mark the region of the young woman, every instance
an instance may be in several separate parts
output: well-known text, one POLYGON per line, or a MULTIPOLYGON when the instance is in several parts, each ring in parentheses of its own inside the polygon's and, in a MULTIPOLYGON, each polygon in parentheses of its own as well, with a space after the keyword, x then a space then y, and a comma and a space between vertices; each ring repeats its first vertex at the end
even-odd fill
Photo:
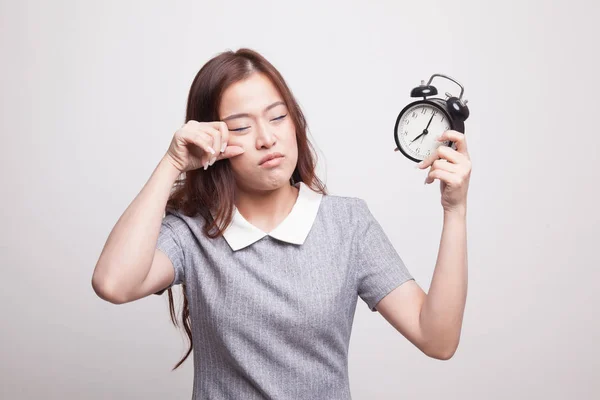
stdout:
POLYGON ((171 317, 176 325, 172 286, 181 284, 183 291, 182 322, 191 342, 187 353, 174 370, 194 351, 194 377, 193 398, 272 399, 350 399, 347 357, 353 319, 358 296, 374 311, 379 312, 404 336, 428 356, 448 360, 458 347, 467 287, 466 228, 466 194, 471 167, 463 135, 449 130, 439 139, 457 142, 457 150, 443 146, 419 167, 431 167, 425 183, 441 180, 444 227, 439 255, 429 295, 419 287, 363 199, 330 195, 315 174, 316 158, 307 136, 307 124, 300 108, 279 72, 263 56, 249 49, 221 53, 202 67, 190 87, 185 124, 175 133, 169 148, 146 184, 115 225, 98 260, 92 280, 94 290, 102 298, 118 305, 168 290, 171 317))

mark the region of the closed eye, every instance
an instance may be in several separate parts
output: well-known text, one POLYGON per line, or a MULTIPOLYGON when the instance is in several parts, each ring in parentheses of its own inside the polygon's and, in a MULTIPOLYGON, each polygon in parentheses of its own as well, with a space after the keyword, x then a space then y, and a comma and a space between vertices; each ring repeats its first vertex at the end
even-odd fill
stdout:
MULTIPOLYGON (((244 128, 230 129, 230 131, 238 132, 236 131, 242 131, 249 128, 250 127, 242 127, 244 128)), ((274 121, 281 120, 287 116, 287 114, 286 114, 273 119, 272 121, 274 121)))

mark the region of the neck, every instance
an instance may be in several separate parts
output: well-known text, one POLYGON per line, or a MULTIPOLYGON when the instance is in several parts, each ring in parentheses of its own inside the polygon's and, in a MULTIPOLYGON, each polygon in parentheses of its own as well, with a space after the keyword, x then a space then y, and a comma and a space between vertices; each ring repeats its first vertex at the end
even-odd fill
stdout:
POLYGON ((251 190, 238 186, 236 190, 235 203, 239 213, 250 223, 267 233, 274 229, 288 216, 295 204, 299 193, 299 189, 291 185, 287 184, 274 190, 262 191, 251 190))

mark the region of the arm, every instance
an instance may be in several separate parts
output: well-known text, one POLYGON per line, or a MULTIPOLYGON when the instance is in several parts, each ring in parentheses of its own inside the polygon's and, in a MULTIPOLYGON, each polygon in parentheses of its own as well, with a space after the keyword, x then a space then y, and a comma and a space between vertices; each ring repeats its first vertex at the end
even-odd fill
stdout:
POLYGON ((442 145, 428 158, 417 166, 421 169, 432 166, 424 183, 430 183, 439 178, 444 210, 444 222, 440 246, 429 294, 425 294, 415 282, 408 283, 397 288, 381 301, 377 308, 388 321, 425 353, 435 358, 448 359, 452 357, 458 347, 467 294, 467 272, 466 201, 471 169, 471 163, 464 134, 454 131, 446 131, 437 139, 441 141, 451 139, 457 146, 456 150, 442 145))
POLYGON ((466 211, 458 211, 454 212, 445 212, 443 229, 438 256, 430 289, 420 314, 420 321, 424 335, 432 346, 433 352, 449 358, 453 355, 458 347, 467 294, 467 285, 468 279, 467 266, 466 211))
POLYGON ((423 352, 431 357, 445 360, 451 358, 458 346, 466 301, 467 287, 466 212, 445 212, 443 228, 438 256, 429 292, 427 295, 415 281, 409 281, 395 289, 377 304, 377 310, 385 318, 401 333, 423 352))
POLYGON ((117 222, 110 234, 98 260, 92 278, 92 285, 94 290, 101 298, 114 303, 120 303, 124 301, 140 286, 149 273, 155 254, 155 249, 166 204, 172 187, 180 172, 164 157, 157 166, 148 181, 117 222))

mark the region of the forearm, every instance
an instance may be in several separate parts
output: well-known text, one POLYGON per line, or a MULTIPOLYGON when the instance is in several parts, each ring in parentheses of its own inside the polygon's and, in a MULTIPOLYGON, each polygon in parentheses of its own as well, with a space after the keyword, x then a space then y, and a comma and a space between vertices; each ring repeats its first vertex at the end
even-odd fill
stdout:
POLYGON ((444 221, 438 256, 430 288, 420 313, 420 323, 424 337, 431 346, 431 353, 451 356, 457 348, 459 341, 466 300, 468 275, 467 270, 466 207, 463 211, 444 212, 444 221))
POLYGON ((112 297, 116 298, 130 291, 132 287, 141 283, 148 273, 153 260, 156 245, 166 203, 172 187, 180 172, 165 159, 162 159, 143 188, 124 212, 112 230, 101 253, 93 274, 92 283, 96 292, 107 298, 112 297))

